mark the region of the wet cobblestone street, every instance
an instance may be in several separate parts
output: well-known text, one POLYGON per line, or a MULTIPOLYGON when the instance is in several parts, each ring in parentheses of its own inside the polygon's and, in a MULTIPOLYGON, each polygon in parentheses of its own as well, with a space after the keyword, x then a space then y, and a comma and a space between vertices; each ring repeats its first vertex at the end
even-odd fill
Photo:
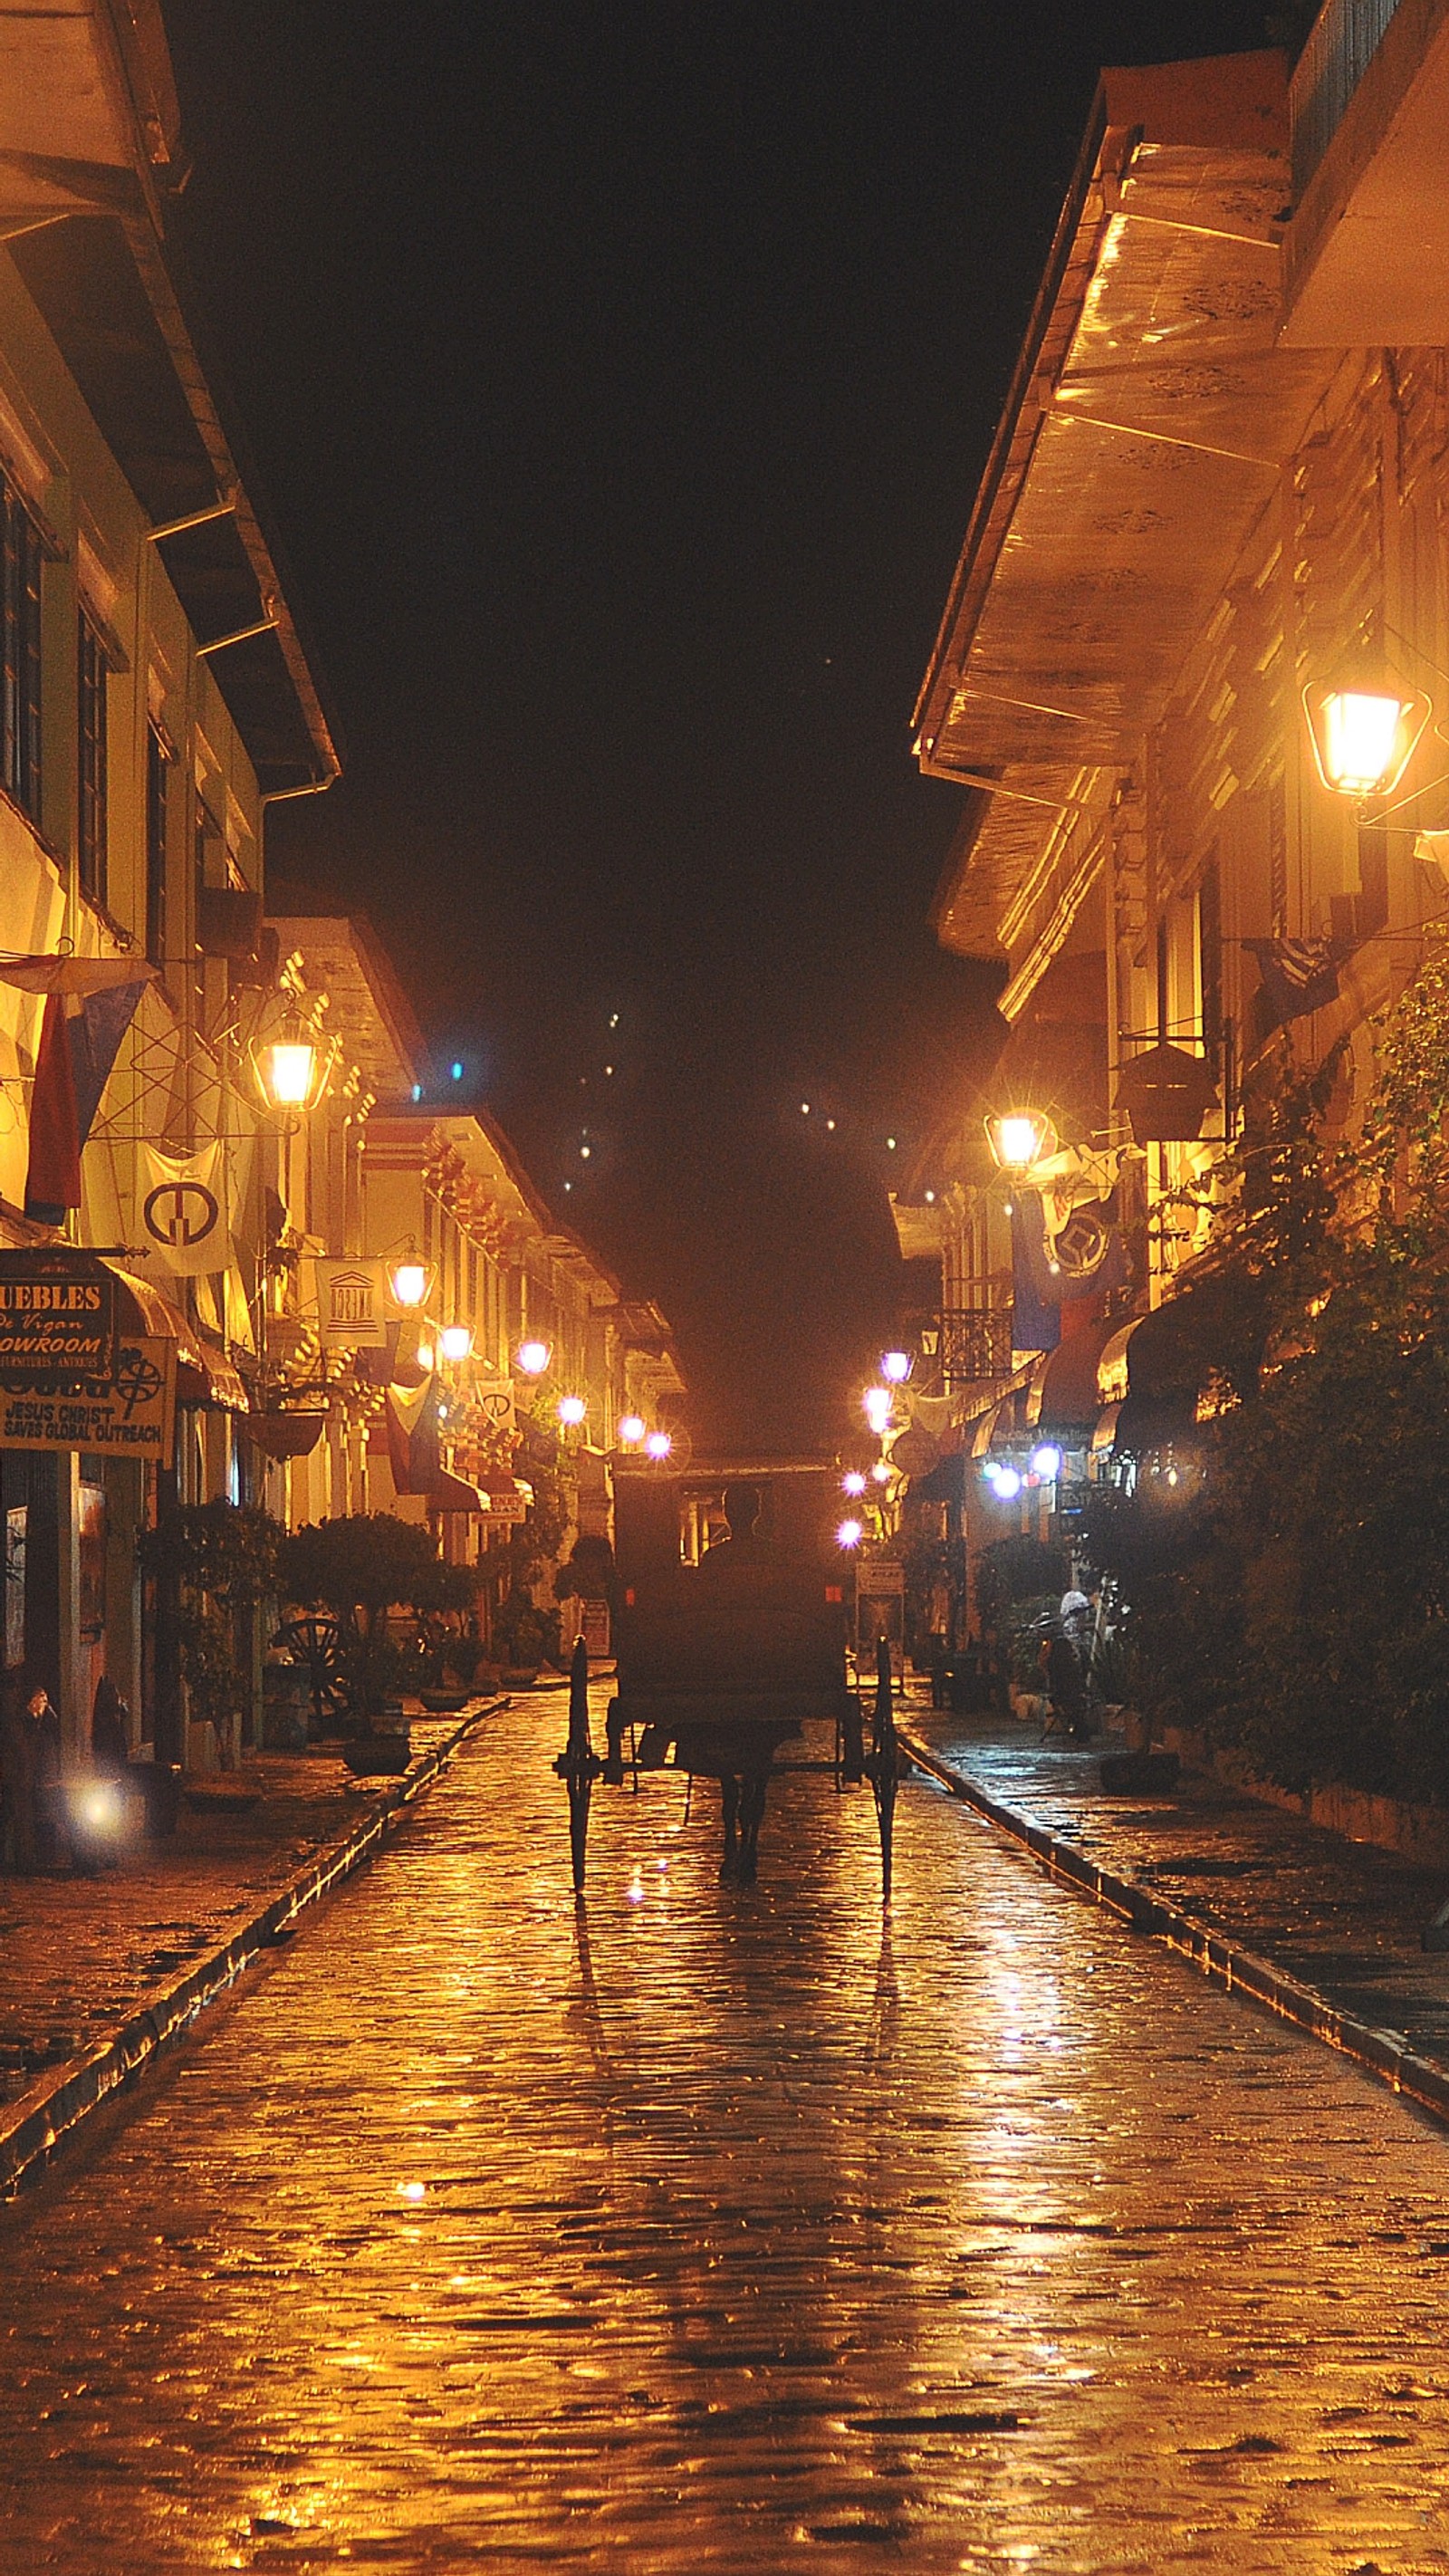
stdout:
POLYGON ((558 1694, 504 1711, 385 1850, 163 2074, 109 2138, 4 2219, 0 2566, 9 2571, 536 2567, 623 2570, 956 2569, 1338 2571, 1449 2569, 1449 2140, 1332 2055, 1239 2004, 1069 1893, 944 1795, 913 1781, 899 1805, 896 1902, 883 1932, 871 1805, 811 1778, 776 1787, 754 1891, 718 1886, 714 1800, 669 1775, 596 1800, 585 1921, 569 1897, 564 1795, 547 1768, 564 1723, 558 1694))

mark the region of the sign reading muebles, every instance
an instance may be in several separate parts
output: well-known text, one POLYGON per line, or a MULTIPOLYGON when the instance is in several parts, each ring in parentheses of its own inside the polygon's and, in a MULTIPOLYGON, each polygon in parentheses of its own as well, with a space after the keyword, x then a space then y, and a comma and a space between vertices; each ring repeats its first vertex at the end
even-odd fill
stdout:
POLYGON ((138 1337, 118 1344, 111 1369, 93 1376, 67 1371, 55 1393, 0 1376, 0 1448, 66 1449, 145 1458, 167 1466, 173 1459, 176 1386, 176 1344, 167 1338, 138 1337))
POLYGON ((31 1267, 19 1272, 11 1262, 0 1268, 0 1379, 56 1373, 106 1374, 110 1369, 115 1343, 115 1281, 107 1275, 86 1274, 37 1255, 31 1267))

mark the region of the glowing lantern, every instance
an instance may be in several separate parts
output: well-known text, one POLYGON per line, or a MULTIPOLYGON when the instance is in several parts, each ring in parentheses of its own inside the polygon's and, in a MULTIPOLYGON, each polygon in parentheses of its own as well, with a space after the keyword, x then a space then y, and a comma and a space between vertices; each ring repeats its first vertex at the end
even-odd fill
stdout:
POLYGON ((1433 711, 1428 696, 1413 690, 1385 667, 1359 666, 1324 684, 1305 688, 1303 695, 1317 769, 1325 787, 1363 803, 1390 794, 1401 778, 1433 711))
POLYGON ((1020 1176, 1057 1150, 1058 1139, 1051 1120, 1042 1113, 1013 1110, 989 1116, 984 1122, 987 1141, 998 1168, 1011 1175, 1020 1176))
POLYGON ((638 1414, 627 1414, 620 1418, 617 1428, 617 1435, 621 1446, 636 1448, 645 1443, 647 1423, 638 1414))
POLYGON ((668 1458, 672 1451, 673 1443, 671 1435, 664 1430, 656 1430, 649 1433, 645 1443, 646 1454, 653 1460, 662 1461, 668 1458))
POLYGON ((444 1327, 439 1335, 439 1346, 444 1360, 455 1364, 466 1360, 472 1352, 473 1336, 470 1328, 465 1325, 455 1323, 444 1327))
POLYGON ((863 1525, 858 1519, 848 1518, 841 1522, 836 1531, 836 1542, 841 1548, 849 1550, 859 1546, 863 1537, 863 1525))
POLYGON ((588 1409, 586 1401, 576 1394, 566 1394, 559 1399, 556 1409, 559 1421, 566 1427, 574 1428, 582 1424, 586 1418, 588 1409))
POLYGON ((859 1471, 851 1471, 842 1478, 842 1489, 849 1497, 858 1498, 867 1491, 867 1478, 859 1471))
POLYGON ((551 1347, 547 1342, 539 1339, 527 1339, 520 1344, 515 1354, 516 1365, 522 1374, 539 1377, 547 1371, 552 1356, 551 1347))
POLYGON ((432 1281, 431 1268, 409 1254, 392 1265, 389 1272, 389 1286, 394 1303, 406 1311, 416 1311, 425 1304, 432 1281))
POLYGON ((889 1350, 881 1355, 880 1367, 883 1379, 892 1385, 899 1385, 909 1378, 912 1368, 912 1359, 909 1353, 899 1350, 889 1350))

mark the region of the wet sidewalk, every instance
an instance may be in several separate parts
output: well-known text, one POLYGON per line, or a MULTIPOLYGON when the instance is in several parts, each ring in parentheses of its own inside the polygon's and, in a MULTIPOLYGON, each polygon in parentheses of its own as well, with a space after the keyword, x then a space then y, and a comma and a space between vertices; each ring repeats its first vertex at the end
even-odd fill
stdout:
POLYGON ((1004 1719, 968 1720, 934 1711, 913 1694, 902 1716, 903 1729, 987 1795, 1070 1842, 1100 1868, 1162 1899, 1206 1933, 1217 1934, 1323 1998, 1326 2004, 1437 2067, 1449 2083, 1449 1956, 1424 1953, 1423 1930, 1449 1894, 1449 1872, 1422 1868, 1309 1823, 1185 1764, 1174 1787, 1157 1795, 1111 1795, 1101 1788, 1101 1759, 1122 1748, 1111 1736, 1082 1748, 1004 1719))
MULTIPOLYGON (((184 1788, 175 1836, 165 1841, 135 1843, 99 1874, 0 1875, 0 2106, 16 2102, 50 2071, 95 2048, 174 1986, 187 1969, 216 1951, 377 1810, 396 1780, 358 1777, 348 1770, 335 1743, 300 1753, 249 1757, 238 1772, 192 1779, 184 1788)), ((459 1728, 459 1717, 414 1716, 409 1730, 415 1772, 459 1728)), ((482 1719, 506 1701, 471 1703, 482 1719)))

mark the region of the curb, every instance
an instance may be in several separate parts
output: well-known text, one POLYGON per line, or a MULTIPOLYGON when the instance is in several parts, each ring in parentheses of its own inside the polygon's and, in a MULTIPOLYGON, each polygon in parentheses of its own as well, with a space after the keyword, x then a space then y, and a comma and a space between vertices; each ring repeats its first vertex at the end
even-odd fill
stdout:
POLYGON ((26 2174, 148 2063, 186 2034, 198 2018, 304 1910, 318 1901, 365 1860, 422 1792, 432 1786, 478 1723, 509 1703, 504 1696, 481 1703, 461 1717, 452 1731, 379 1795, 348 1833, 299 1872, 267 1905, 212 1952, 163 1989, 103 2042, 45 2075, 36 2085, 0 2113, 0 2196, 13 2197, 26 2174))
POLYGON ((1226 1936, 1212 1933, 1151 1890, 1092 1861, 1080 1847, 1026 1813, 997 1800, 962 1773, 902 1733, 900 1747, 914 1765, 1028 1849, 1045 1869, 1185 1958, 1226 1991, 1243 1994, 1336 2051, 1449 2127, 1449 2070, 1420 2056, 1390 2033, 1376 2029, 1226 1936))

